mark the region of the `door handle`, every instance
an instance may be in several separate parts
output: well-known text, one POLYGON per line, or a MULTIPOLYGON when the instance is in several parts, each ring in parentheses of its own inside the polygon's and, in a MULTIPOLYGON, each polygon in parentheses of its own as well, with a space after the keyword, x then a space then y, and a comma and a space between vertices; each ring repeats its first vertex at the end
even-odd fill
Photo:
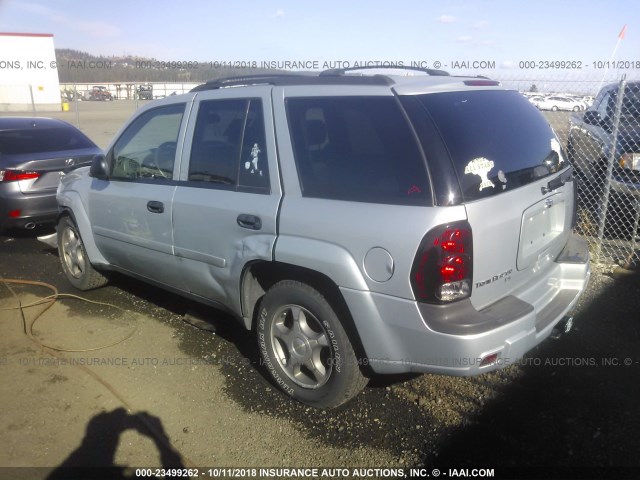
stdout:
POLYGON ((246 214, 240 214, 237 218, 237 222, 240 227, 255 230, 260 230, 262 226, 260 217, 254 215, 246 214))
POLYGON ((149 201, 147 204, 147 210, 152 213, 163 213, 164 211, 164 206, 162 202, 156 201, 149 201))

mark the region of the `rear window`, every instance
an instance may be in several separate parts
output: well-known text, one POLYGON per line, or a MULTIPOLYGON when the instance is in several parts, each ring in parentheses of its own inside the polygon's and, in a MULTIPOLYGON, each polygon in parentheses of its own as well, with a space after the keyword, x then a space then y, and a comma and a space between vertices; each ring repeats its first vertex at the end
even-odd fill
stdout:
MULTIPOLYGON (((514 91, 477 91, 417 95, 418 101, 434 122, 446 146, 459 180, 464 200, 469 201, 490 196, 525 185, 556 172, 565 166, 564 155, 555 135, 545 118, 525 97, 514 91)), ((425 145, 428 162, 430 145, 425 145)))
POLYGON ((362 97, 338 96, 334 97, 293 98, 287 99, 287 114, 303 196, 341 200, 392 204, 423 205, 430 204, 431 198, 424 160, 417 140, 395 97, 362 97))
POLYGON ((89 139, 80 132, 72 128, 60 127, 53 128, 4 131, 0 132, 0 153, 5 154, 29 154, 43 152, 55 152, 75 149, 92 148, 96 146, 89 139))

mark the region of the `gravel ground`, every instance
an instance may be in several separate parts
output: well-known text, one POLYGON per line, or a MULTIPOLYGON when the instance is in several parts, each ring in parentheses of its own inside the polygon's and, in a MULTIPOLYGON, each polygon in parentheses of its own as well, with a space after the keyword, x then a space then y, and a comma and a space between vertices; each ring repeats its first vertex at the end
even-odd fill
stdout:
MULTIPOLYGON (((86 349, 113 343, 132 334, 131 338, 104 350, 48 355, 24 335, 19 311, 2 311, 0 355, 2 374, 0 433, 5 448, 0 451, 0 465, 7 467, 55 467, 61 465, 161 466, 172 451, 146 431, 144 421, 127 413, 123 407, 155 423, 184 458, 175 461, 202 467, 300 467, 441 468, 493 468, 498 477, 534 472, 542 478, 594 473, 595 478, 624 478, 624 474, 640 474, 638 397, 640 320, 637 312, 640 284, 637 274, 615 279, 612 268, 595 265, 593 279, 576 312, 574 331, 560 339, 546 341, 516 365, 472 379, 426 375, 410 378, 376 378, 354 401, 333 411, 318 411, 288 400, 265 378, 252 337, 224 314, 118 275, 109 286, 82 295, 91 300, 110 303, 126 310, 74 300, 60 300, 38 320, 33 330, 39 341, 68 349, 86 349), (215 334, 184 322, 186 313, 211 320, 216 328, 215 334), (70 366, 71 358, 85 367, 70 366), (120 365, 103 364, 120 358, 120 365), (104 442, 114 446, 104 453, 104 442)), ((77 293, 66 282, 59 267, 57 253, 30 237, 0 237, 0 277, 47 281, 63 292, 77 293)), ((49 293, 40 287, 10 286, 25 304, 49 293)), ((0 308, 15 306, 15 297, 2 285, 0 308)), ((38 307, 26 308, 27 323, 36 316, 38 307)), ((45 478, 47 470, 18 471, 45 478)))

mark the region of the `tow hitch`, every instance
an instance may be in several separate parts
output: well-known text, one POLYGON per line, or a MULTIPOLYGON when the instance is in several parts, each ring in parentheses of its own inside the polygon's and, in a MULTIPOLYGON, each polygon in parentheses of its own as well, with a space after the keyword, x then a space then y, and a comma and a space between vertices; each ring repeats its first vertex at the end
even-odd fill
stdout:
POLYGON ((563 334, 567 334, 572 329, 573 323, 573 316, 566 316, 559 322, 558 322, 552 331, 550 336, 555 339, 559 339, 563 334))

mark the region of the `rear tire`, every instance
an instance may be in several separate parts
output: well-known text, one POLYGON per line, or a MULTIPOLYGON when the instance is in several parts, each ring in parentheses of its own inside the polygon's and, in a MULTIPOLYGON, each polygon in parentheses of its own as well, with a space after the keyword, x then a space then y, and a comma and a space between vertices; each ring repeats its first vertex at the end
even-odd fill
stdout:
POLYGON ((256 331, 258 346, 265 365, 278 387, 295 399, 305 404, 320 408, 334 408, 346 402, 358 394, 366 385, 368 380, 361 372, 359 363, 351 343, 333 308, 322 294, 308 285, 297 281, 284 280, 278 283, 268 290, 261 304, 256 331))
POLYGON ((76 288, 84 291, 94 289, 105 285, 109 280, 91 265, 77 227, 72 219, 68 216, 64 216, 59 220, 57 230, 58 250, 62 268, 68 281, 76 288))

